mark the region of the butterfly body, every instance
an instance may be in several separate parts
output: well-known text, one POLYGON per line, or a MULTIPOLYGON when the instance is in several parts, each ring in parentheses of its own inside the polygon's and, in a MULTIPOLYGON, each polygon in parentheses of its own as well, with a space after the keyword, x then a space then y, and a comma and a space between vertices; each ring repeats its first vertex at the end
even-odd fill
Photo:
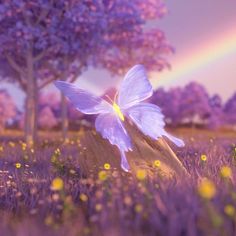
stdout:
POLYGON ((120 120, 124 122, 125 119, 120 107, 118 106, 116 102, 114 102, 113 105, 113 109, 116 114, 119 118, 120 120))
POLYGON ((156 140, 164 135, 178 146, 184 146, 184 141, 174 137, 166 132, 164 128, 165 124, 163 115, 159 107, 153 104, 142 102, 151 96, 153 92, 152 87, 147 77, 145 69, 142 65, 136 65, 127 72, 121 84, 117 98, 111 104, 99 97, 79 88, 73 84, 61 81, 54 82, 55 84, 65 96, 67 96, 74 106, 81 112, 85 114, 98 114, 98 115, 95 121, 95 129, 101 134, 103 138, 108 139, 111 144, 117 146, 121 155, 121 166, 125 171, 129 171, 129 165, 126 158, 125 153, 132 150, 132 145, 131 140, 123 124, 126 118, 132 121, 142 133, 156 140))

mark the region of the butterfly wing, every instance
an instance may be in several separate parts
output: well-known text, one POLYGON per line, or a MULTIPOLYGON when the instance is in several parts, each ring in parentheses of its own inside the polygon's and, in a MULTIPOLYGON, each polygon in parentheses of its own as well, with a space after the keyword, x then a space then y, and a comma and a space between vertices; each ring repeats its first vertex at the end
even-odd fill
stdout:
POLYGON ((116 145, 119 149, 121 154, 121 167, 126 171, 128 171, 129 167, 128 163, 125 156, 125 152, 132 150, 132 147, 130 138, 122 124, 118 117, 113 113, 108 113, 110 114, 101 114, 96 118, 95 125, 96 130, 101 134, 103 138, 108 139, 109 141, 112 145, 116 145))
POLYGON ((148 98, 152 95, 153 91, 152 87, 147 77, 146 71, 143 65, 136 65, 130 69, 125 76, 121 84, 118 96, 117 104, 122 108, 120 109, 125 109, 134 105, 148 98))
POLYGON ((167 133, 164 128, 165 124, 164 119, 164 117, 159 107, 153 104, 143 102, 131 107, 125 111, 126 115, 128 115, 130 118, 144 134, 156 140, 160 137, 165 136, 178 146, 180 147, 184 146, 184 142, 182 140, 175 137, 167 133))
POLYGON ((104 113, 108 113, 113 111, 112 106, 107 102, 101 98, 94 95, 86 91, 79 88, 75 85, 74 84, 62 81, 56 81, 55 84, 58 89, 72 102, 73 106, 81 112, 85 114, 93 114, 104 113))

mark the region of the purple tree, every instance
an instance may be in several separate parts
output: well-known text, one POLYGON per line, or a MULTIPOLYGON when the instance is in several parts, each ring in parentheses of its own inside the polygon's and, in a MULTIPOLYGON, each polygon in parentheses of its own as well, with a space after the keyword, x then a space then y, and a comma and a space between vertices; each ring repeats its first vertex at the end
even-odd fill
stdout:
POLYGON ((178 88, 173 88, 168 91, 166 91, 162 88, 159 89, 155 91, 153 96, 152 98, 152 102, 157 105, 161 108, 163 113, 165 116, 166 123, 172 126, 176 126, 180 124, 181 124, 181 119, 182 119, 180 111, 180 106, 182 98, 182 89, 177 87, 178 88))
POLYGON ((109 9, 112 8, 112 13, 108 19, 108 27, 105 36, 106 43, 100 48, 101 54, 98 64, 107 69, 114 74, 123 74, 131 67, 135 64, 143 64, 149 71, 152 70, 159 71, 168 66, 169 65, 163 56, 173 52, 173 48, 169 45, 163 32, 156 27, 152 28, 148 27, 147 23, 154 20, 157 21, 166 13, 166 8, 162 1, 158 1, 148 0, 144 2, 140 0, 130 2, 124 1, 119 1, 116 8, 108 5, 109 9))
MULTIPOLYGON (((147 0, 149 1, 136 0, 128 2, 125 0, 118 1, 112 0, 101 1, 57 0, 46 1, 42 0, 34 0, 27 1, 21 0, 9 2, 5 0, 0 3, 0 22, 1 26, 0 37, 1 68, 5 78, 9 79, 13 78, 27 94, 26 102, 25 129, 27 144, 33 143, 37 121, 37 107, 38 91, 52 81, 56 79, 60 79, 72 81, 76 78, 90 65, 99 65, 106 68, 115 73, 119 73, 134 64, 141 63, 149 68, 160 70, 167 65, 166 61, 161 57, 172 50, 167 43, 164 35, 159 29, 150 29, 145 26, 148 21, 158 19, 165 13, 165 7, 161 1, 147 0)), ((61 115, 65 118, 67 113, 64 98, 62 98, 62 103, 64 107, 61 115)), ((65 122, 63 129, 66 135, 67 126, 65 122)))
POLYGON ((53 111, 55 114, 55 115, 59 116, 60 104, 60 95, 58 93, 54 92, 44 92, 40 93, 38 101, 39 111, 46 107, 50 107, 53 111))
POLYGON ((180 108, 182 100, 182 96, 183 90, 180 88, 172 88, 174 89, 170 89, 167 94, 165 107, 163 108, 164 110, 164 114, 166 114, 167 119, 169 119, 172 126, 176 126, 181 124, 182 121, 181 108, 180 108))
POLYGON ((16 106, 13 100, 9 94, 4 90, 0 90, 0 131, 3 131, 7 122, 9 119, 13 119, 16 116, 17 112, 16 106))
POLYGON ((46 1, 42 0, 30 1, 19 0, 17 1, 1 1, 0 6, 0 22, 1 26, 0 35, 0 50, 1 58, 0 58, 2 74, 4 78, 9 80, 13 79, 26 93, 26 104, 25 127, 26 140, 29 145, 33 144, 36 130, 37 118, 37 106, 38 90, 57 78, 65 78, 80 72, 82 67, 88 63, 88 55, 93 48, 92 45, 95 45, 95 39, 99 40, 103 27, 103 11, 102 9, 103 3, 99 1, 90 1, 56 0, 46 1), (75 59, 75 55, 79 56, 75 59), (70 74, 66 74, 69 70, 70 74))
POLYGON ((236 125, 236 93, 234 93, 231 98, 227 101, 224 107, 224 112, 226 116, 227 123, 231 125, 236 125))
MULTIPOLYGON (((169 65, 163 57, 165 55, 173 52, 173 50, 168 43, 163 32, 156 27, 151 29, 147 27, 147 23, 152 20, 159 20, 166 12, 166 7, 160 0, 156 1, 150 0, 145 1, 145 3, 141 0, 136 0, 128 2, 126 0, 118 1, 111 0, 109 1, 104 1, 103 11, 105 28, 103 30, 103 35, 98 47, 94 49, 94 53, 92 58, 94 66, 102 67, 108 69, 113 74, 123 74, 131 67, 135 64, 144 64, 148 70, 158 70, 158 72, 169 65)), ((62 124, 65 123, 64 129, 64 138, 66 135, 66 119, 62 119, 62 124)), ((62 107, 62 117, 65 117, 66 113, 65 104, 62 107)), ((98 45, 98 39, 96 38, 95 44, 98 45)))
POLYGON ((58 125, 58 120, 55 116, 52 110, 49 106, 47 106, 43 108, 39 113, 39 117, 38 121, 39 123, 39 127, 43 129, 51 129, 56 126, 58 125))
POLYGON ((209 98, 210 111, 210 115, 208 119, 208 125, 207 123, 208 128, 212 129, 216 129, 223 125, 225 116, 224 115, 222 107, 222 101, 219 95, 215 95, 209 98))
POLYGON ((205 125, 207 122, 208 117, 210 116, 211 110, 209 103, 209 100, 208 95, 204 87, 195 82, 192 82, 186 86, 183 91, 182 94, 181 102, 180 107, 181 120, 185 123, 190 124, 198 124, 205 125))

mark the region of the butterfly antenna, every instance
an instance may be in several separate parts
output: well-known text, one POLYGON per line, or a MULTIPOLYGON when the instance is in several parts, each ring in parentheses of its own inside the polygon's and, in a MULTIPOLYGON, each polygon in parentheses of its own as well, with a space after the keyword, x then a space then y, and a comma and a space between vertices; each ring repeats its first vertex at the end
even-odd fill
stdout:
POLYGON ((105 95, 105 97, 107 97, 110 102, 113 103, 113 100, 108 96, 110 95, 105 95))
POLYGON ((115 94, 115 96, 114 101, 117 102, 116 97, 117 99, 118 93, 118 89, 115 94))

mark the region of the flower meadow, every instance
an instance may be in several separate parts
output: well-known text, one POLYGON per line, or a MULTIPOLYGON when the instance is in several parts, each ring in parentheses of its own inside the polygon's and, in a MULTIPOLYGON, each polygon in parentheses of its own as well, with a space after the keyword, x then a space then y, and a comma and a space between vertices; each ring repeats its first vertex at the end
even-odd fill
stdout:
POLYGON ((181 149, 173 147, 175 152, 190 174, 188 178, 165 178, 159 174, 159 169, 162 164, 159 160, 154 160, 152 165, 154 175, 150 176, 145 168, 138 167, 136 173, 127 173, 114 167, 113 163, 104 162, 95 172, 92 168, 90 172, 82 173, 79 162, 81 153, 86 151, 86 146, 81 145, 80 138, 84 135, 84 131, 63 142, 56 137, 42 138, 34 148, 30 148, 19 138, 14 140, 1 137, 0 152, 0 229, 1 235, 32 235, 59 236, 66 235, 71 236, 78 235, 136 235, 163 235, 168 236, 197 235, 236 235, 236 135, 232 132, 217 133, 205 131, 189 131, 183 130, 182 136, 186 143, 185 147, 181 149))

